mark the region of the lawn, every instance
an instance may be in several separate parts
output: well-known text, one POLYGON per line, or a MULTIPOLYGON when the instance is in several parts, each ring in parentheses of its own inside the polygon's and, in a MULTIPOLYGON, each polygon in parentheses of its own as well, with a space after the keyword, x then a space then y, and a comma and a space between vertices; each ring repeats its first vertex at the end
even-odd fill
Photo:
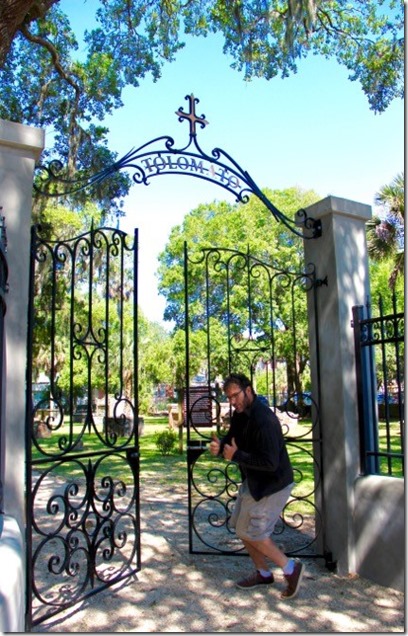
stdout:
MULTIPOLYGON (((139 440, 140 470, 143 475, 165 482, 171 474, 171 479, 178 483, 186 483, 186 455, 185 451, 181 454, 177 453, 178 446, 177 442, 173 452, 165 456, 160 453, 156 443, 156 438, 158 434, 168 430, 168 418, 145 417, 144 431, 139 440)), ((54 465, 52 474, 68 480, 80 476, 83 472, 80 464, 72 461, 65 463, 61 451, 65 446, 70 434, 68 423, 52 433, 50 437, 38 440, 39 448, 32 446, 32 456, 33 464, 39 468, 43 466, 48 468, 49 461, 54 465)), ((100 453, 108 450, 102 440, 94 433, 83 432, 83 448, 77 450, 86 457, 92 457, 97 458, 100 453)), ((123 453, 119 451, 113 452, 109 459, 109 473, 114 480, 123 476, 123 453)), ((81 435, 83 424, 77 423, 72 426, 74 440, 81 435)), ((123 443, 126 438, 118 438, 118 444, 123 443)))
POLYGON ((390 453, 389 457, 380 456, 379 461, 379 474, 384 475, 389 475, 402 478, 404 475, 403 463, 404 465, 404 458, 393 456, 392 453, 399 454, 404 453, 404 446, 403 439, 401 439, 401 425, 399 420, 391 420, 388 425, 384 422, 379 422, 378 430, 379 432, 379 452, 390 453))
POLYGON ((145 417, 144 431, 139 441, 140 451, 140 471, 142 476, 155 477, 157 483, 168 483, 169 477, 174 483, 186 485, 187 481, 186 451, 185 448, 185 434, 183 442, 183 451, 181 455, 178 451, 178 431, 175 435, 177 439, 175 443, 173 451, 167 455, 163 455, 159 450, 156 441, 158 435, 163 432, 169 430, 168 422, 168 418, 149 417, 145 417))
MULTIPOLYGON (((139 438, 140 474, 146 478, 154 478, 156 482, 166 484, 170 478, 175 484, 186 484, 187 477, 186 442, 186 435, 183 431, 183 452, 179 452, 178 432, 175 433, 177 438, 172 451, 164 456, 160 451, 157 444, 157 435, 169 430, 167 417, 145 417, 143 434, 139 438)), ((305 497, 314 491, 312 444, 309 435, 302 439, 302 434, 310 428, 310 423, 304 422, 295 426, 290 433, 291 437, 297 439, 288 446, 291 459, 295 471, 296 491, 296 497, 305 497)), ((69 432, 69 427, 65 426, 51 437, 39 440, 42 453, 33 445, 33 461, 40 460, 39 467, 44 463, 47 456, 55 464, 53 473, 66 479, 72 479, 81 473, 81 468, 74 463, 59 463, 52 455, 59 454, 64 438, 69 432)), ((91 457, 96 456, 106 448, 101 440, 94 434, 84 433, 84 448, 80 451, 91 457)), ((109 459, 109 469, 111 476, 115 479, 123 475, 123 453, 114 452, 109 459)), ((392 450, 400 449, 399 424, 392 424, 392 450)), ((209 467, 214 460, 209 453, 204 453, 200 458, 201 470, 206 471, 206 463, 209 467)), ((402 476, 401 461, 396 459, 393 463, 396 471, 395 476, 402 476)), ((82 424, 73 424, 74 435, 80 435, 82 424)), ((386 474, 386 459, 382 458, 381 462, 382 474, 386 474)), ((384 440, 380 438, 380 448, 385 451, 384 440)))

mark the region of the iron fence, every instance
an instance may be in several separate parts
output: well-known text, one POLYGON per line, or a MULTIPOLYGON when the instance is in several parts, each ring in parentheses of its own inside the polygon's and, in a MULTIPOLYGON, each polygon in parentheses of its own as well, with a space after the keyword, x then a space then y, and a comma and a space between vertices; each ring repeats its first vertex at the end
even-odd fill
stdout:
POLYGON ((369 302, 364 306, 353 306, 353 322, 356 357, 356 372, 358 395, 361 473, 366 474, 377 474, 398 477, 404 477, 404 425, 404 311, 398 311, 399 307, 398 297, 394 292, 389 300, 380 296, 374 312, 378 314, 373 316, 373 307, 369 302))

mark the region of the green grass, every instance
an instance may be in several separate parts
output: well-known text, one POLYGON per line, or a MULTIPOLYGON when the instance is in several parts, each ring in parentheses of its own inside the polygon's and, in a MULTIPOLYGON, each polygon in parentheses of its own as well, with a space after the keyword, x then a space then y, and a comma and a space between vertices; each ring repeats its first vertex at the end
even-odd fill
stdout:
MULTIPOLYGON (((177 451, 179 445, 171 456, 163 456, 159 454, 155 442, 155 438, 158 433, 168 428, 167 418, 160 419, 156 418, 145 418, 144 434, 140 439, 140 454, 141 480, 144 475, 156 476, 157 483, 168 484, 170 478, 176 484, 186 485, 187 476, 186 457, 186 438, 184 430, 183 451, 181 456, 177 451)), ((288 447, 295 474, 296 486, 293 493, 296 497, 309 497, 313 502, 314 480, 314 464, 312 454, 312 444, 300 438, 296 445, 288 447)), ((218 465, 222 467, 225 463, 222 459, 214 458, 208 453, 203 453, 197 462, 195 473, 196 477, 206 482, 208 471, 218 465)), ((297 438, 310 429, 310 423, 305 422, 296 426, 291 433, 297 438)), ((299 513, 310 514, 310 503, 301 501, 297 504, 299 513)))
POLYGON ((174 450, 170 455, 162 455, 159 451, 156 444, 156 436, 163 431, 168 430, 168 418, 144 417, 145 422, 143 434, 139 439, 140 459, 140 470, 141 476, 155 477, 156 483, 167 484, 170 478, 177 485, 181 484, 186 485, 187 481, 187 472, 185 442, 185 433, 183 441, 183 451, 180 455, 177 441, 174 450))
MULTIPOLYGON (((168 417, 145 417, 144 431, 139 440, 140 470, 141 481, 145 478, 153 478, 157 484, 168 484, 170 479, 177 486, 187 486, 186 435, 183 430, 183 451, 180 455, 178 441, 171 455, 161 455, 156 443, 157 434, 168 429, 168 417)), ((296 487, 294 493, 298 497, 307 497, 314 491, 314 464, 312 454, 312 444, 299 437, 311 427, 307 421, 296 425, 289 434, 299 440, 289 445, 289 451, 295 474, 296 487)), ((53 469, 53 474, 66 480, 76 478, 82 474, 81 466, 75 462, 61 463, 53 469)), ((68 434, 68 425, 50 438, 40 439, 41 449, 52 455, 59 451, 58 441, 64 436, 68 434)), ((84 438, 84 453, 98 453, 107 449, 102 441, 98 439, 97 435, 85 433, 84 438)), ((118 453, 113 455, 109 460, 109 473, 114 480, 123 477, 123 454, 118 453)), ((392 435, 392 448, 396 453, 400 449, 399 422, 393 422, 391 429, 392 435)), ((205 474, 206 470, 214 465, 214 458, 208 453, 203 453, 200 457, 200 472, 205 474)), ((402 477, 401 460, 393 460, 393 476, 402 477)), ((381 470, 380 474, 387 474, 387 461, 383 457, 380 461, 381 470)), ((383 432, 384 428, 380 426, 380 449, 386 450, 383 432)), ((33 459, 44 459, 44 455, 33 446, 33 459)), ((74 434, 79 435, 81 430, 82 424, 74 424, 74 434)))
MULTIPOLYGON (((379 424, 379 452, 402 453, 401 446, 400 424, 399 420, 392 420, 389 424, 389 448, 387 441, 387 432, 385 423, 380 421, 379 424)), ((393 477, 403 477, 403 460, 399 458, 393 457, 390 460, 390 464, 393 477)), ((384 475, 388 475, 388 459, 385 457, 379 457, 379 474, 384 475)))
MULTIPOLYGON (((178 451, 178 443, 171 455, 163 456, 159 451, 156 444, 157 434, 168 429, 168 418, 161 418, 145 417, 144 433, 139 440, 140 470, 142 475, 154 477, 158 483, 164 483, 170 478, 177 483, 186 483, 186 455, 185 449, 181 455, 178 451)), ((67 480, 79 477, 82 473, 81 466, 74 461, 60 463, 56 456, 61 454, 60 444, 63 439, 69 435, 69 424, 60 428, 58 432, 54 431, 51 437, 38 440, 40 448, 32 447, 32 457, 33 461, 39 460, 43 463, 37 465, 40 471, 42 466, 48 468, 48 463, 42 461, 48 457, 52 464, 56 464, 52 474, 67 480)), ((79 452, 84 453, 99 453, 108 449, 96 434, 85 432, 83 436, 84 448, 79 452)), ((113 479, 117 479, 123 476, 123 456, 119 453, 110 457, 109 472, 113 479)), ((80 435, 82 428, 82 424, 73 424, 73 431, 74 438, 80 435)), ((119 445, 125 438, 118 438, 119 445)))

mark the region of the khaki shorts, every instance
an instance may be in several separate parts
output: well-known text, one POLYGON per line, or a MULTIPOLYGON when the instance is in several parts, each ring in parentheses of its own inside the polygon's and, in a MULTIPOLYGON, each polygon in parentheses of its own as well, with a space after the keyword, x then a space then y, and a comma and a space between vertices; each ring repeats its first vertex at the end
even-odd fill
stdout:
POLYGON ((249 491, 246 480, 240 486, 236 502, 233 509, 229 524, 231 528, 235 528, 237 536, 242 539, 247 539, 251 541, 262 540, 269 537, 272 533, 283 509, 288 500, 295 483, 293 483, 281 490, 268 496, 264 497, 259 501, 255 501, 249 491))

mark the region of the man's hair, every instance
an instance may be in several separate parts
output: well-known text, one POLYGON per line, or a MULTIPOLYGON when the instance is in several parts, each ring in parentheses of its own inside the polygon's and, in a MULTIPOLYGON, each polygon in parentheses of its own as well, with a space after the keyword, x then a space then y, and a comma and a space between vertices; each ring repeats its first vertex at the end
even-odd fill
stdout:
POLYGON ((243 391, 249 386, 254 394, 254 391, 250 379, 246 375, 239 373, 233 373, 226 377, 223 384, 224 393, 228 387, 232 384, 238 385, 243 391))

